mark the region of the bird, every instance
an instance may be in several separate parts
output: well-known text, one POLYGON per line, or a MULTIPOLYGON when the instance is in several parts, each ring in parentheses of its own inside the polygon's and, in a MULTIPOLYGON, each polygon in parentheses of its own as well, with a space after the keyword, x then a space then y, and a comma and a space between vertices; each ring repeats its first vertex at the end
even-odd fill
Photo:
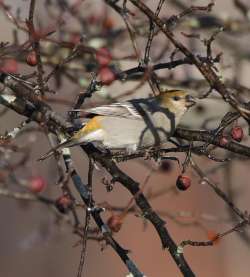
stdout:
POLYGON ((183 90, 178 90, 165 90, 160 92, 159 95, 146 98, 140 98, 112 104, 99 106, 84 110, 74 110, 83 112, 86 116, 90 118, 85 125, 68 139, 50 150, 38 160, 44 160, 60 149, 90 143, 95 143, 98 147, 114 151, 124 151, 130 154, 142 149, 155 147, 166 143, 173 134, 181 119, 187 110, 196 103, 194 98, 183 90))

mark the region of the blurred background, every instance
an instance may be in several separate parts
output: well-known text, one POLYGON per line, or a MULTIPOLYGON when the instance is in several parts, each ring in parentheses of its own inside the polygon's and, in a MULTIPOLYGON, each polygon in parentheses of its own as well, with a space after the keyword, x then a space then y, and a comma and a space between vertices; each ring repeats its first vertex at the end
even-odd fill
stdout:
MULTIPOLYGON (((0 214, 2 223, 0 229, 0 276, 11 277, 76 276, 80 258, 81 247, 78 243, 80 238, 73 233, 71 215, 59 215, 51 207, 35 201, 16 200, 0 195, 0 214)), ((144 190, 152 206, 166 221, 166 225, 171 235, 177 244, 184 240, 206 241, 213 238, 217 233, 226 231, 238 222, 224 202, 188 168, 186 173, 191 179, 193 185, 185 192, 179 191, 175 185, 177 177, 182 172, 177 162, 169 161, 160 164, 153 161, 139 159, 118 164, 123 171, 142 184, 147 180, 144 190), (154 197, 154 192, 163 191, 165 192, 154 197)), ((71 5, 76 5, 77 13, 59 9, 60 1, 52 1, 37 1, 35 14, 36 26, 45 29, 54 29, 59 15, 65 22, 57 33, 52 34, 52 38, 68 41, 79 38, 79 34, 83 34, 83 42, 93 49, 107 46, 114 58, 111 66, 124 70, 138 65, 137 59, 127 58, 133 54, 133 48, 127 34, 123 20, 101 0, 89 1, 64 1, 71 5), (120 30, 125 34, 115 35, 115 30, 120 30), (82 16, 86 21, 83 25, 79 23, 82 16), (86 22, 89 26, 84 28, 86 22)), ((249 74, 249 48, 250 12, 245 13, 236 5, 238 1, 222 0, 216 1, 212 12, 203 17, 201 13, 186 17, 177 24, 175 31, 179 39, 195 52, 205 55, 205 48, 199 40, 182 36, 180 32, 200 34, 201 39, 209 38, 212 32, 223 24, 225 31, 216 38, 213 48, 215 54, 223 53, 219 68, 225 82, 241 85, 244 92, 242 99, 249 97, 247 89, 250 85, 249 74)), ((218 241, 214 246, 202 247, 187 246, 184 250, 185 257, 196 275, 204 277, 211 276, 220 277, 249 276, 250 238, 247 229, 239 233, 235 232, 218 241)), ((159 238, 152 226, 141 218, 139 212, 125 217, 121 230, 113 235, 123 247, 130 250, 130 256, 147 277, 182 276, 167 251, 162 249, 159 238)), ((214 162, 205 157, 193 157, 211 178, 241 210, 249 210, 249 161, 218 150, 215 154, 220 157, 232 157, 233 161, 227 164, 214 162)), ((59 175, 53 158, 40 162, 36 160, 50 148, 48 138, 40 129, 33 132, 20 134, 15 140, 15 144, 29 147, 30 159, 15 172, 18 178, 26 180, 35 176, 43 176, 48 185, 42 194, 54 199, 62 195, 56 183, 59 175)), ((66 117, 80 91, 84 92, 91 78, 91 73, 98 70, 91 62, 91 57, 84 55, 84 59, 72 62, 72 74, 78 77, 78 83, 65 75, 52 78, 48 84, 57 92, 47 96, 47 101, 57 112, 66 117)), ((118 257, 109 246, 103 248, 103 243, 88 239, 86 260, 83 276, 93 277, 104 276, 126 276, 127 270, 118 257)), ((212 93, 209 99, 200 100, 199 104, 191 110, 181 123, 184 127, 196 129, 214 128, 230 107, 222 101, 216 93, 212 93)), ((163 88, 185 88, 195 96, 208 92, 208 87, 194 66, 185 65, 170 71, 164 70, 157 72, 161 78, 163 88)), ((18 29, 8 17, 2 3, 8 7, 12 14, 24 21, 28 16, 29 1, 12 1, 1 1, 0 18, 1 41, 13 43, 18 38, 19 45, 27 41, 27 34, 18 29)), ((121 100, 133 97, 146 96, 152 93, 147 83, 139 87, 135 81, 124 82, 116 81, 106 86, 85 102, 84 107, 105 102, 110 97, 121 100), (137 91, 127 95, 128 90, 137 91)), ((96 203, 106 202, 113 207, 125 207, 131 199, 130 194, 117 182, 111 192, 107 192, 102 182, 103 177, 111 178, 101 167, 95 170, 93 193, 96 203)), ((160 33, 153 41, 151 54, 153 64, 161 51, 166 47, 159 62, 169 61, 173 48, 168 46, 164 36, 160 33)), ((182 6, 199 5, 207 5, 208 1, 176 1, 172 0, 165 3, 160 15, 166 18, 181 11, 182 6)), ((1 135, 17 126, 25 119, 11 111, 7 111, 0 118, 0 129, 1 135)), ((77 146, 71 150, 74 162, 83 180, 87 181, 88 163, 87 158, 77 146)), ((147 33, 139 24, 138 10, 127 4, 136 13, 132 21, 138 29, 137 45, 143 55, 147 33)), ((50 72, 54 65, 68 54, 58 50, 54 54, 54 60, 44 58, 46 72, 50 72)), ((14 66, 13 73, 27 74, 35 70, 19 60, 14 66)), ((248 145, 247 130, 244 121, 237 123, 244 127, 245 136, 242 143, 248 145)), ((158 1, 143 1, 155 9, 158 1)), ((11 182, 6 185, 14 191, 19 189, 11 182)), ((176 155, 182 163, 185 158, 184 153, 176 155)), ((51 48, 43 41, 42 46, 45 52, 51 48)), ((84 222, 83 210, 78 208, 79 216, 84 222)), ((107 220, 112 214, 107 210, 104 215, 107 220)), ((74 195, 80 201, 76 191, 70 183, 74 195)), ((246 7, 250 7, 248 1, 242 1, 246 7)), ((10 59, 16 60, 15 54, 10 54, 10 59)), ((29 126, 38 127, 34 122, 29 126)), ((177 58, 182 56, 177 52, 177 58)))

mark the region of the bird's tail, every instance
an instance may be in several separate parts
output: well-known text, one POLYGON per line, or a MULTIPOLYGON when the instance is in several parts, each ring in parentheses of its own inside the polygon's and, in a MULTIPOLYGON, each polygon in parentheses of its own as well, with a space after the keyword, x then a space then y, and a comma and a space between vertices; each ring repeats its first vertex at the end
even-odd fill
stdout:
POLYGON ((59 144, 51 149, 37 160, 40 161, 41 161, 46 159, 53 155, 56 151, 66 147, 69 147, 73 145, 73 139, 71 138, 59 144))

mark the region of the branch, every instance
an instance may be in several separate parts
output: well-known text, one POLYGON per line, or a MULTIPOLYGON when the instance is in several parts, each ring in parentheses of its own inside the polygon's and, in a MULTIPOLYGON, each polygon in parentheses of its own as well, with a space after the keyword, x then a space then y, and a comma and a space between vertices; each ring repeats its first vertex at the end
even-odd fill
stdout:
POLYGON ((178 267, 180 269, 184 276, 195 276, 185 259, 183 255, 177 252, 177 246, 171 237, 167 230, 165 226, 166 223, 154 211, 144 195, 141 191, 137 182, 136 182, 117 167, 117 165, 112 161, 101 156, 92 148, 88 149, 82 146, 83 149, 97 161, 110 173, 113 178, 113 180, 119 182, 134 196, 136 203, 140 208, 142 212, 143 217, 150 221, 155 228, 161 240, 163 248, 168 250, 178 267))
POLYGON ((201 61, 201 60, 186 48, 181 42, 176 39, 174 34, 161 19, 154 14, 152 10, 151 10, 140 0, 129 0, 145 14, 146 14, 150 21, 153 21, 161 30, 177 49, 179 49, 186 57, 190 59, 197 68, 208 82, 212 88, 218 91, 224 99, 227 102, 241 114, 244 119, 248 122, 249 120, 249 110, 246 109, 244 105, 239 102, 230 92, 225 85, 220 79, 210 65, 201 61))

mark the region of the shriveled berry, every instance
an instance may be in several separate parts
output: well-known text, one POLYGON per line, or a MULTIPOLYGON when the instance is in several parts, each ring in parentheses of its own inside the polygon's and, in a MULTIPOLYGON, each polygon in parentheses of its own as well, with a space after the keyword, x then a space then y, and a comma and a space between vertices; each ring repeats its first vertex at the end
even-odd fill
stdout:
POLYGON ((37 177, 33 177, 30 181, 30 182, 28 186, 29 190, 34 193, 38 193, 42 191, 46 188, 47 184, 46 180, 43 177, 39 176, 35 176, 37 177))
POLYGON ((183 175, 179 175, 176 181, 176 187, 180 190, 184 191, 188 189, 191 185, 191 180, 189 176, 183 175))
POLYGON ((112 57, 108 49, 104 47, 99 49, 98 49, 96 53, 96 59, 101 67, 106 66, 109 64, 112 58, 112 57))
POLYGON ((36 66, 37 64, 37 58, 36 53, 35 51, 31 51, 27 54, 26 59, 26 63, 31 66, 36 66))
POLYGON ((66 213, 71 209, 73 203, 71 199, 68 195, 63 195, 61 196, 57 199, 55 204, 57 208, 60 212, 65 214, 66 213))
POLYGON ((231 133, 231 137, 238 142, 241 142, 242 138, 243 140, 244 133, 242 127, 238 126, 236 126, 232 128, 231 133))
POLYGON ((160 170, 163 172, 170 172, 172 169, 172 165, 170 161, 166 160, 162 160, 160 164, 160 170))
POLYGON ((99 73, 101 82, 105 85, 110 85, 115 79, 115 75, 113 71, 108 67, 104 67, 100 69, 99 73))
POLYGON ((228 144, 229 142, 227 137, 223 136, 222 136, 219 141, 219 144, 222 146, 224 146, 228 144))
POLYGON ((119 232, 122 226, 122 220, 120 216, 118 215, 112 215, 112 217, 111 215, 107 221, 107 224, 111 230, 111 231, 115 232, 119 232))

